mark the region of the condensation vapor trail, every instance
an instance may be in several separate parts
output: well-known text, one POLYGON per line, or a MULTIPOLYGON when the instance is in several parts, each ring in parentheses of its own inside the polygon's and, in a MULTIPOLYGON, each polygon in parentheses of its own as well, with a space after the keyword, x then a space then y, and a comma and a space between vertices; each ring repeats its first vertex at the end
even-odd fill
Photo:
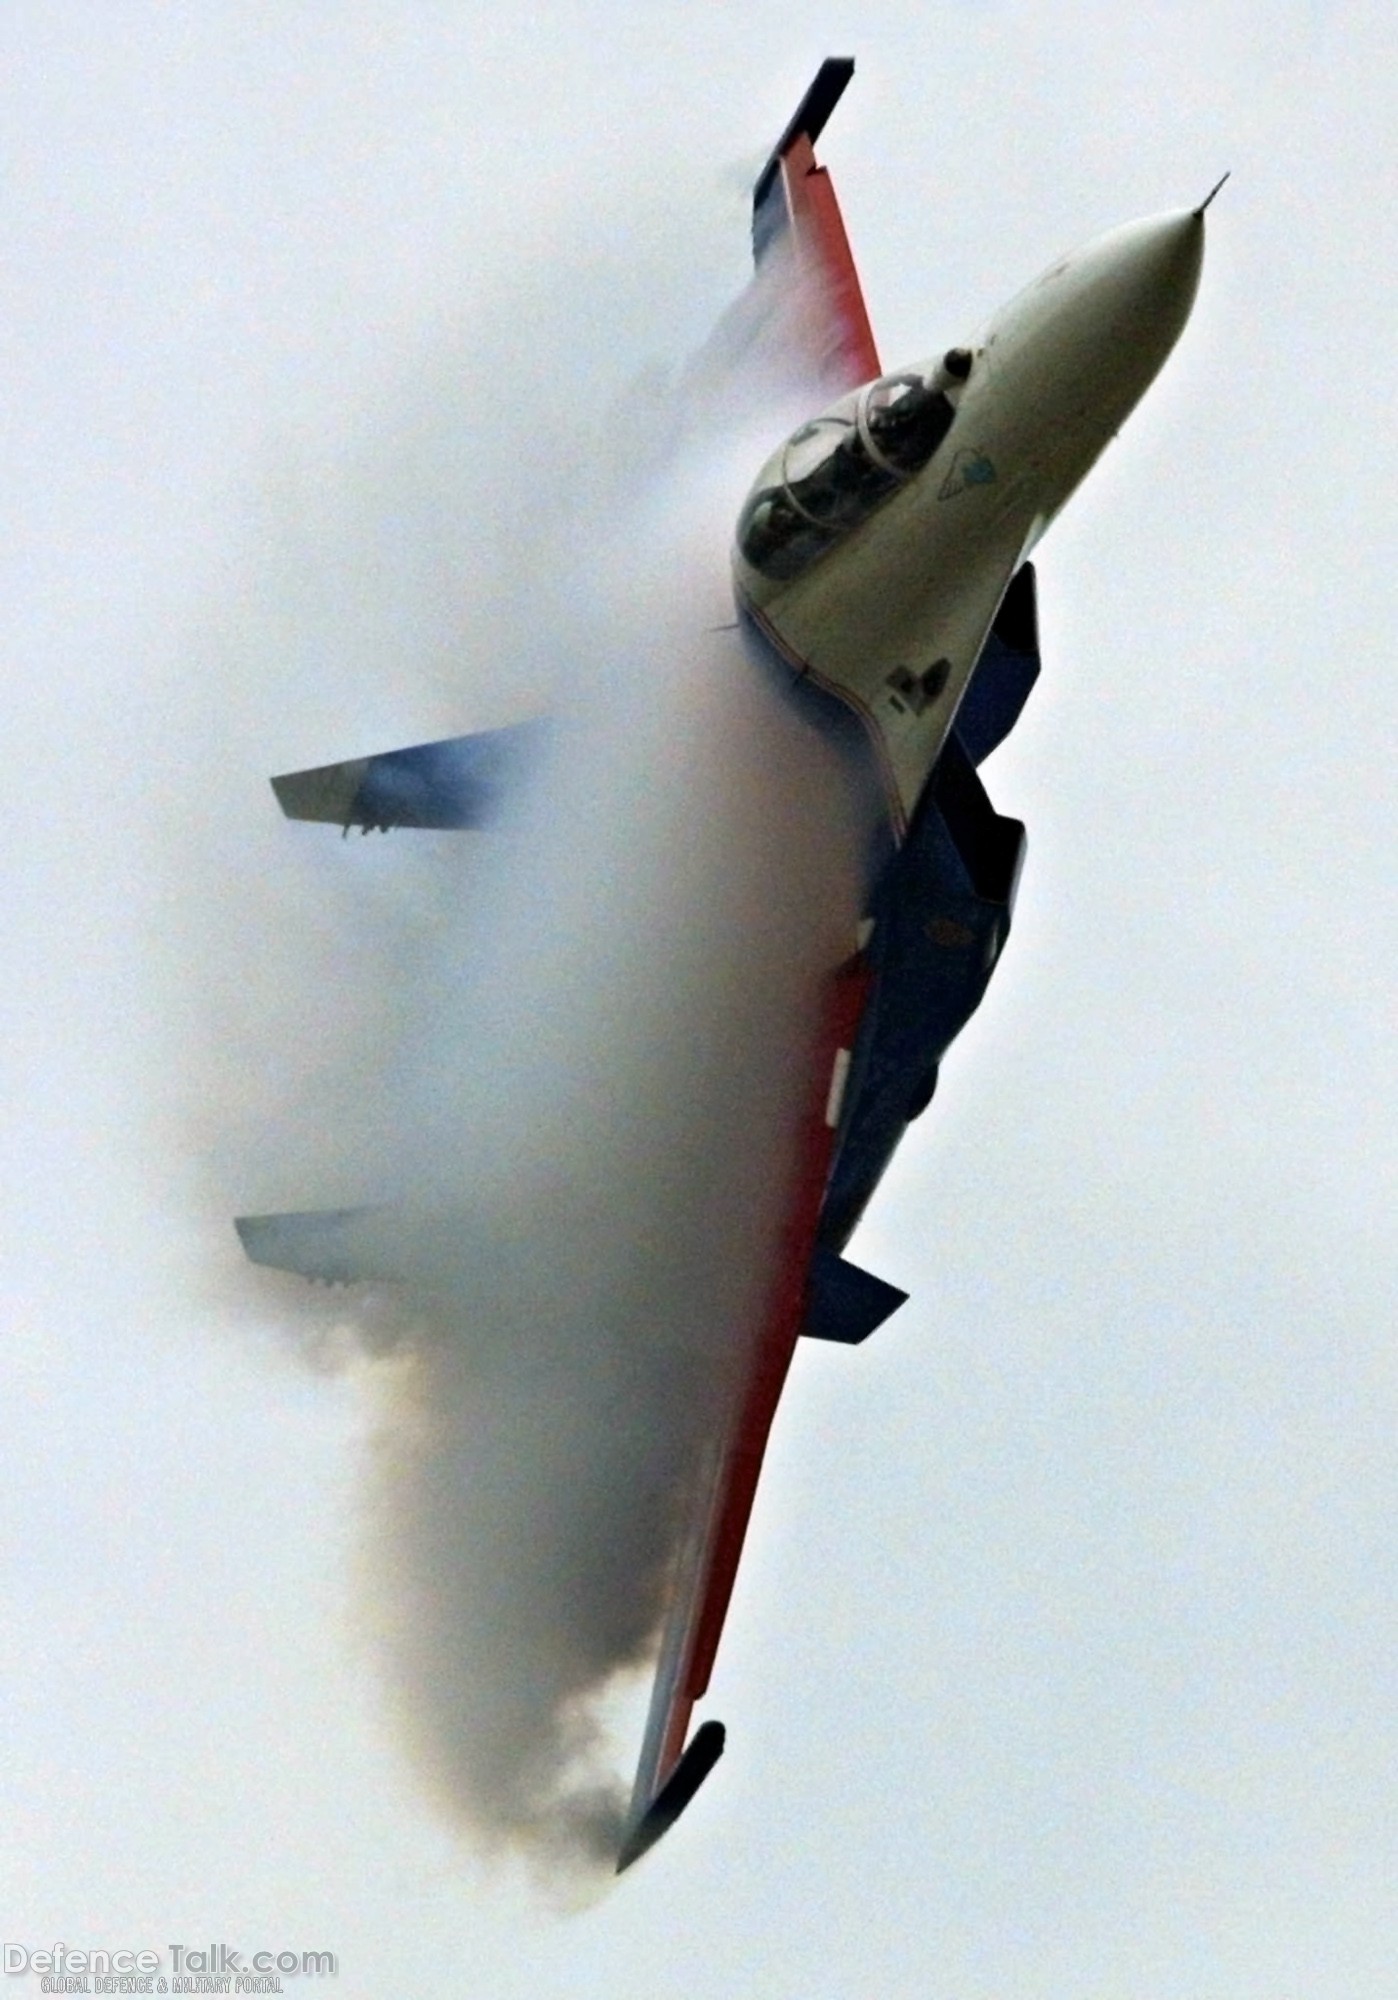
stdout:
MULTIPOLYGON (((299 1134, 298 1207, 373 1197, 402 1214, 413 1279, 392 1293, 349 1294, 339 1322, 357 1335, 373 1436, 362 1602, 402 1738, 436 1802, 486 1851, 525 1852, 553 1884, 613 1864, 631 1745, 610 1743, 599 1715, 608 1696, 653 1654, 695 1455, 720 1415, 768 1282, 821 981, 853 942, 858 841, 836 761, 745 661, 732 622, 726 559, 741 487, 808 385, 774 379, 756 414, 729 394, 735 347, 759 363, 772 328, 752 306, 728 324, 669 409, 670 450, 635 486, 594 479, 586 507, 536 521, 512 588, 532 597, 534 644, 563 662, 550 752, 487 856, 473 849, 469 883, 443 858, 434 925, 414 949, 414 994, 367 1010, 380 1027, 370 1138, 326 1120, 313 1147, 299 1134)), ((316 1047, 319 1080, 336 1088, 333 1028, 316 1047)))
POLYGON ((438 1795, 479 1833, 560 1860, 614 1861, 624 1789, 595 1726, 595 1698, 652 1653, 695 1453, 719 1418, 742 1344, 760 1318, 821 978, 850 947, 855 909, 840 775, 824 750, 754 677, 731 633, 712 632, 692 529, 726 536, 727 520, 685 517, 661 488, 594 575, 604 599, 584 622, 601 671, 561 727, 558 746, 503 854, 496 886, 499 929, 490 941, 459 931, 443 940, 440 993, 451 994, 458 966, 476 959, 473 1005, 462 1016, 440 1006, 418 1049, 416 1130, 432 1137, 409 1167, 416 1199, 441 1227, 417 1330, 381 1365, 372 1601, 404 1731, 438 1795))

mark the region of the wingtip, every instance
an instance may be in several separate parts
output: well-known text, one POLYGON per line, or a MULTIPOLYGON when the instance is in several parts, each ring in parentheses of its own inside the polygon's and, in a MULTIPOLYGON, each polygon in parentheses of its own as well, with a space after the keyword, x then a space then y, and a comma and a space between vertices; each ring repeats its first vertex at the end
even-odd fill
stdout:
POLYGON ((854 75, 855 59, 851 56, 825 58, 772 151, 755 185, 753 197, 754 210, 759 209, 776 175, 780 161, 798 136, 804 135, 814 147, 821 136, 830 117, 854 75))
POLYGON ((235 1216, 233 1224, 250 1263, 328 1284, 351 1284, 376 1276, 389 1277, 394 1267, 389 1245, 382 1240, 383 1230, 374 1230, 373 1222, 383 1212, 371 1206, 351 1208, 235 1216))
POLYGON ((725 1726, 716 1719, 702 1724, 684 1751, 670 1776, 642 1815, 625 1835, 618 1853, 615 1872, 619 1875, 625 1872, 673 1826, 689 1804, 723 1753, 726 1739, 725 1726))
POLYGON ((347 827, 353 820, 355 799, 372 760, 361 758, 343 763, 278 775, 270 779, 271 787, 284 814, 288 819, 330 823, 347 827))

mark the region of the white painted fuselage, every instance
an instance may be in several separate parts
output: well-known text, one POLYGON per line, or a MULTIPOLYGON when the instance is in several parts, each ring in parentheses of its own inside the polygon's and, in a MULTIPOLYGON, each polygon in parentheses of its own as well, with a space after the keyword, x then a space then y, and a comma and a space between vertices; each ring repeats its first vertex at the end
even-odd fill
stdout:
MULTIPOLYGON (((1147 218, 1099 237, 1059 260, 999 311, 966 348, 901 373, 944 397, 955 413, 927 462, 910 475, 884 477, 887 490, 850 524, 811 532, 817 552, 786 562, 757 567, 748 555, 759 545, 740 530, 734 565, 736 595, 793 668, 836 695, 862 718, 878 762, 895 833, 902 834, 944 743, 1009 580, 1153 380, 1188 319, 1203 259, 1203 209, 1147 218)), ((878 383, 843 401, 772 457, 753 493, 802 493, 792 473, 792 446, 811 455, 810 437, 843 422, 856 452, 879 454, 869 417, 878 383)))

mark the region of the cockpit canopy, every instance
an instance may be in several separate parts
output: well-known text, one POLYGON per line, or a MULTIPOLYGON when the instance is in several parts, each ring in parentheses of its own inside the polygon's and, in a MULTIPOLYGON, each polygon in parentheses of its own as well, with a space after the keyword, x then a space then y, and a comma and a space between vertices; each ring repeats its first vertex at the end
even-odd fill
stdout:
POLYGON ((937 379, 913 371, 883 377, 800 428, 767 464, 741 514, 736 535, 741 555, 756 571, 777 581, 793 578, 874 511, 927 464, 951 427, 955 408, 937 379))

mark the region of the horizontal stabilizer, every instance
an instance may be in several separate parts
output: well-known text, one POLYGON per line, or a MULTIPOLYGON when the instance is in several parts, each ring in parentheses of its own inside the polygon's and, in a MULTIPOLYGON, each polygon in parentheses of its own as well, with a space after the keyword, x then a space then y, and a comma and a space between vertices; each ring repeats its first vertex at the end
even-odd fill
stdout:
POLYGON ((234 1223, 248 1258, 256 1264, 301 1275, 316 1282, 348 1284, 370 1280, 391 1280, 400 1274, 401 1244, 395 1252, 385 1220, 391 1212, 376 1206, 239 1217, 234 1223))
POLYGON ((849 1344, 860 1343, 907 1301, 907 1293, 842 1258, 827 1247, 819 1246, 812 1257, 806 1311, 801 1332, 808 1337, 849 1344))
POLYGON ((488 826, 498 818, 538 751, 544 725, 536 721, 449 739, 275 777, 270 781, 284 812, 289 818, 383 831, 396 827, 452 830, 488 826))
POLYGON ((628 1831, 619 1853, 616 1868, 618 1874, 625 1871, 675 1824, 723 1753, 726 1733, 722 1722, 710 1720, 702 1724, 684 1751, 673 1772, 637 1823, 628 1831))

